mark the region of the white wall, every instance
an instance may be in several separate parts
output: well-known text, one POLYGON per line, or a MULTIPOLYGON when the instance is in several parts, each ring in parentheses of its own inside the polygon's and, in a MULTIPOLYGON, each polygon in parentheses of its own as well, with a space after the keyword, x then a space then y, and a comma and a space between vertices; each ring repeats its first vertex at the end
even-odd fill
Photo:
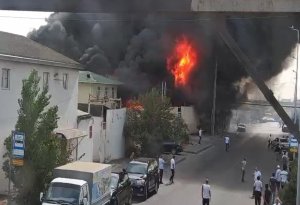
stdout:
MULTIPOLYGON (((75 128, 77 123, 77 104, 78 96, 77 98, 78 90, 78 71, 72 69, 51 67, 47 66, 24 63, 15 62, 0 60, 0 80, 1 82, 2 68, 6 68, 10 69, 10 90, 2 90, 0 86, 0 131, 1 129, 0 138, 0 165, 2 166, 3 161, 2 157, 5 151, 3 144, 4 139, 9 135, 14 128, 18 116, 17 111, 19 109, 18 100, 21 96, 22 80, 28 78, 30 72, 34 69, 38 71, 38 74, 41 78, 40 84, 42 88, 42 78, 43 72, 50 72, 49 87, 49 92, 52 97, 50 101, 50 105, 58 105, 58 115, 60 118, 58 122, 59 129, 71 128, 75 128), (68 73, 68 89, 64 91, 61 80, 54 80, 54 73, 59 73, 59 78, 62 79, 62 73, 68 73)), ((7 180, 4 180, 4 174, 1 168, 0 175, 0 193, 3 193, 7 188, 7 180)))
POLYGON ((123 158, 125 154, 125 140, 123 134, 123 130, 125 121, 126 113, 126 108, 121 108, 123 109, 119 109, 107 110, 107 114, 106 123, 107 123, 106 128, 106 139, 108 144, 106 152, 107 159, 110 160, 123 158))
MULTIPOLYGON (((181 106, 181 117, 186 124, 187 124, 189 133, 197 133, 198 131, 197 127, 199 122, 196 112, 193 106, 181 106)), ((171 109, 171 113, 178 115, 178 107, 174 107, 171 109)))
POLYGON ((94 124, 93 129, 93 161, 96 162, 104 162, 105 158, 105 143, 106 145, 105 136, 105 130, 101 129, 103 128, 102 124, 103 122, 103 118, 101 117, 93 117, 94 124))
POLYGON ((91 125, 93 130, 95 126, 92 118, 88 118, 90 119, 85 119, 80 121, 78 125, 78 129, 85 131, 87 134, 87 136, 83 138, 79 138, 78 141, 79 141, 78 148, 78 153, 77 155, 79 159, 84 153, 84 156, 79 160, 82 161, 93 162, 93 138, 96 136, 93 136, 93 132, 91 137, 90 135, 89 128, 91 125))

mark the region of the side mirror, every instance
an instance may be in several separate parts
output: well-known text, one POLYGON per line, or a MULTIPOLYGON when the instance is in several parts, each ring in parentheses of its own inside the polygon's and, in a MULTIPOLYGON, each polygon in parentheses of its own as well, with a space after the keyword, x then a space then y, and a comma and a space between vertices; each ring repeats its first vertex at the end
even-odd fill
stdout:
POLYGON ((40 202, 42 202, 44 198, 44 196, 43 192, 40 192, 40 202))

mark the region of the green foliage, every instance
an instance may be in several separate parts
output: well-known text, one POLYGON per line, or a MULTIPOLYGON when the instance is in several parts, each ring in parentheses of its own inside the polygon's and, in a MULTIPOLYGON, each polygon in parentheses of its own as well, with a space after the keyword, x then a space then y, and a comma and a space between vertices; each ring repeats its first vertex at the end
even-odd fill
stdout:
POLYGON ((291 166, 291 170, 289 184, 281 191, 280 196, 282 200, 284 205, 295 205, 296 203, 297 185, 297 163, 295 160, 291 166))
MULTIPOLYGON (((69 153, 66 148, 66 141, 59 139, 54 135, 53 131, 57 126, 57 122, 58 118, 57 113, 58 109, 57 106, 49 107, 49 101, 51 97, 46 88, 41 91, 39 87, 39 79, 36 71, 32 71, 32 72, 27 80, 23 80, 23 85, 21 95, 21 99, 18 100, 19 105, 18 118, 15 128, 16 131, 25 132, 25 149, 24 166, 20 167, 12 167, 11 179, 18 192, 17 199, 21 205, 31 205, 38 204, 39 196, 39 192, 44 190, 51 179, 53 169, 59 165, 64 164, 68 161, 69 153)), ((9 177, 9 157, 12 151, 11 147, 11 135, 5 139, 6 152, 4 156, 6 160, 3 164, 3 169, 7 177, 9 177)))
POLYGON ((178 142, 188 139, 187 128, 182 119, 177 117, 171 113, 171 106, 170 101, 167 97, 162 98, 160 94, 157 90, 153 90, 141 96, 140 95, 137 101, 143 108, 142 110, 138 109, 129 109, 127 114, 127 118, 125 126, 125 132, 126 140, 131 142, 131 146, 134 143, 141 145, 141 151, 143 155, 148 156, 156 156, 160 153, 161 149, 161 145, 164 140, 174 140, 178 142))

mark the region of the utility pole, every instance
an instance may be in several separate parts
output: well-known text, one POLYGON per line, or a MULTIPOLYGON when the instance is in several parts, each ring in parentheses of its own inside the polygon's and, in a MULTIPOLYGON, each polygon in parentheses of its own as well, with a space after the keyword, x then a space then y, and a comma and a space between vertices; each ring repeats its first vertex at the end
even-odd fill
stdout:
POLYGON ((213 93, 213 105, 212 109, 211 124, 211 131, 213 137, 215 134, 215 120, 216 104, 216 95, 217 79, 217 71, 218 63, 216 59, 216 62, 214 72, 214 85, 213 90, 214 88, 213 93))
MULTIPOLYGON (((298 57, 299 37, 299 29, 295 29, 294 26, 291 26, 290 29, 297 32, 297 37, 296 54, 296 64, 297 62, 296 69, 296 78, 294 98, 294 122, 296 126, 297 127, 298 127, 296 123, 297 123, 297 96, 298 72, 298 57)), ((298 159, 297 182, 297 190, 296 205, 300 205, 300 147, 298 144, 298 159)), ((295 136, 298 137, 300 136, 295 136)))

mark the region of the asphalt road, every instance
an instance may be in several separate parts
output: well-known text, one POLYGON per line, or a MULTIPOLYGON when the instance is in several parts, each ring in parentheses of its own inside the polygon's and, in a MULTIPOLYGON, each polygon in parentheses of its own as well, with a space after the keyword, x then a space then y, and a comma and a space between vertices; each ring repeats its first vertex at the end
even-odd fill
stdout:
MULTIPOLYGON (((194 205, 201 204, 201 186, 205 179, 209 178, 212 190, 212 199, 211 204, 220 205, 247 205, 254 204, 254 200, 250 198, 253 181, 253 172, 256 165, 262 173, 263 182, 268 182, 270 176, 278 163, 275 160, 275 155, 273 151, 267 149, 267 144, 268 130, 274 134, 280 129, 275 124, 270 126, 258 125, 254 126, 252 131, 259 130, 264 130, 265 134, 245 134, 232 137, 230 151, 225 153, 223 139, 219 138, 215 138, 213 147, 199 154, 187 154, 186 160, 177 165, 175 177, 175 184, 169 185, 162 185, 159 190, 158 194, 151 196, 147 201, 143 202, 137 199, 134 203, 144 205, 194 205), (241 184, 241 162, 244 156, 247 160, 246 175, 246 182, 241 184)), ((166 172, 164 182, 168 182, 169 172, 166 172)))

